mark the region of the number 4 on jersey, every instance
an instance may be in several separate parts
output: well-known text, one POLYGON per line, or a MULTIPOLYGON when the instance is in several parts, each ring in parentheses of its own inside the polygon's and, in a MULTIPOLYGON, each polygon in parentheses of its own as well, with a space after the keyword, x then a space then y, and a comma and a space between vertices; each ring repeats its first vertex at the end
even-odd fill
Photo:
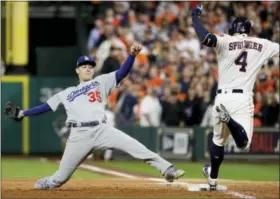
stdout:
POLYGON ((247 60, 247 56, 248 52, 247 51, 243 51, 235 60, 235 64, 237 65, 241 65, 241 69, 240 67, 239 71, 244 72, 246 72, 247 60))

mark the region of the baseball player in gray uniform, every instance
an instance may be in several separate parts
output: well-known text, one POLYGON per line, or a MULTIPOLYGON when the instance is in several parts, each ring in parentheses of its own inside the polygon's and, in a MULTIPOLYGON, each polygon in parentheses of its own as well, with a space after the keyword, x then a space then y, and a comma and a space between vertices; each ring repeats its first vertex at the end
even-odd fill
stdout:
POLYGON ((251 23, 247 18, 241 17, 237 17, 233 22, 229 30, 229 34, 225 34, 219 35, 210 33, 201 23, 199 18, 202 12, 202 6, 198 6, 193 9, 192 14, 193 25, 200 40, 203 45, 213 48, 217 52, 219 77, 218 84, 218 88, 212 115, 214 119, 214 132, 210 154, 211 158, 211 166, 207 164, 203 166, 203 174, 207 177, 210 190, 216 190, 217 186, 219 168, 224 158, 224 146, 230 134, 231 134, 238 148, 245 150, 250 146, 253 133, 253 120, 254 106, 252 97, 253 95, 253 89, 257 74, 262 65, 269 59, 275 56, 279 56, 279 44, 268 40, 249 36, 251 28, 251 23))
POLYGON ((59 187, 66 183, 78 166, 88 154, 93 150, 118 149, 128 153, 135 158, 140 159, 159 170, 164 177, 168 182, 172 182, 177 179, 183 176, 185 172, 183 170, 177 169, 170 163, 155 153, 149 150, 141 143, 111 125, 106 124, 105 117, 105 107, 107 103, 107 98, 111 91, 117 87, 123 78, 127 76, 133 65, 136 55, 141 51, 142 46, 138 44, 131 45, 129 56, 118 70, 110 73, 98 76, 93 79, 95 62, 91 57, 85 56, 81 56, 77 62, 76 72, 79 78, 79 84, 65 89, 51 97, 46 103, 28 110, 22 110, 9 102, 5 105, 5 114, 15 120, 20 122, 25 116, 37 115, 49 111, 56 111, 59 105, 63 105, 66 111, 67 117, 66 124, 71 128, 69 137, 58 170, 51 176, 40 179, 35 183, 35 189, 50 189, 59 187))

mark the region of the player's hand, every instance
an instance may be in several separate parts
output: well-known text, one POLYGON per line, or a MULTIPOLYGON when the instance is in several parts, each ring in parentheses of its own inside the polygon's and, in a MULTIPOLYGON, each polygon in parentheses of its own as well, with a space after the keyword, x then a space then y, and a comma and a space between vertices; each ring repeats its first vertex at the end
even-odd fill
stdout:
POLYGON ((131 54, 135 56, 142 50, 142 46, 139 44, 134 44, 131 46, 130 53, 131 54))
POLYGON ((197 17, 201 16, 203 8, 202 5, 200 5, 196 6, 196 7, 192 9, 192 16, 199 16, 197 17))
POLYGON ((10 118, 16 121, 20 121, 24 118, 22 117, 20 117, 19 114, 21 110, 21 108, 14 105, 10 102, 7 102, 4 107, 4 115, 8 118, 10 118))

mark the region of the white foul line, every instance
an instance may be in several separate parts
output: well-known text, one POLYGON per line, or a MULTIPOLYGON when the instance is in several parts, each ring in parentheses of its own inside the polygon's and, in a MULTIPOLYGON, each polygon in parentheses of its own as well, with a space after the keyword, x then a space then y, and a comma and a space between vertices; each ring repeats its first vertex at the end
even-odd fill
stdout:
MULTIPOLYGON (((181 186, 186 188, 189 189, 196 184, 192 184, 184 182, 177 182, 169 183, 162 179, 158 178, 142 178, 132 175, 121 172, 105 169, 91 165, 86 164, 82 164, 78 167, 91 171, 100 173, 107 174, 114 176, 121 177, 129 179, 140 179, 157 182, 160 182, 160 184, 168 184, 172 186, 173 185, 181 185, 181 186)), ((223 191, 223 193, 236 197, 246 199, 257 199, 256 197, 243 194, 238 192, 230 191, 223 191)), ((42 163, 43 162, 48 161, 48 158, 41 158, 42 163)), ((60 163, 60 161, 56 161, 59 163, 60 163)))
POLYGON ((85 169, 96 172, 100 173, 107 174, 115 176, 120 177, 131 179, 141 179, 135 176, 119 172, 111 170, 105 169, 98 167, 86 164, 82 164, 78 167, 85 169))
POLYGON ((227 191, 223 193, 234 196, 239 198, 250 199, 256 199, 256 197, 242 194, 242 193, 231 191, 227 191))
MULTIPOLYGON (((82 164, 78 167, 85 169, 95 172, 112 175, 114 176, 126 178, 131 179, 140 179, 157 182, 163 182, 159 184, 163 184, 180 185, 185 188, 189 189, 191 185, 192 186, 196 184, 191 184, 184 182, 178 182, 168 183, 164 180, 159 178, 142 178, 132 175, 117 171, 109 170, 110 169, 105 169, 91 165, 86 164, 82 164)), ((232 191, 223 191, 223 193, 236 197, 246 199, 256 199, 256 197, 247 195, 232 191)))

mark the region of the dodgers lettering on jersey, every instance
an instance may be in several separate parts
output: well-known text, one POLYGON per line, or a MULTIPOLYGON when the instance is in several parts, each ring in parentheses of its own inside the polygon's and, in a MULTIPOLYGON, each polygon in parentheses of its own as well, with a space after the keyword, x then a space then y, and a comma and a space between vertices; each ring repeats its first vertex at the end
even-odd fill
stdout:
POLYGON ((100 85, 99 82, 95 81, 93 82, 92 82, 89 84, 84 86, 80 89, 78 89, 74 91, 73 91, 67 96, 67 100, 70 102, 74 100, 77 97, 83 94, 85 94, 89 91, 100 85))
POLYGON ((245 34, 240 35, 232 35, 234 36, 226 35, 220 36, 216 34, 217 40, 217 44, 215 48, 217 53, 218 61, 218 68, 219 76, 218 85, 219 89, 242 89, 246 92, 252 92, 256 78, 258 72, 262 65, 269 59, 275 56, 279 55, 279 44, 270 41, 265 39, 257 38, 253 37, 249 37, 245 34))
POLYGON ((62 104, 66 110, 67 118, 66 123, 71 121, 80 122, 85 122, 97 120, 100 121, 104 119, 105 115, 105 107, 107 103, 107 99, 112 90, 117 87, 116 82, 116 76, 114 71, 110 73, 98 76, 92 80, 85 82, 79 84, 79 85, 67 88, 64 90, 51 97, 47 102, 53 111, 57 110, 58 106, 62 104))

